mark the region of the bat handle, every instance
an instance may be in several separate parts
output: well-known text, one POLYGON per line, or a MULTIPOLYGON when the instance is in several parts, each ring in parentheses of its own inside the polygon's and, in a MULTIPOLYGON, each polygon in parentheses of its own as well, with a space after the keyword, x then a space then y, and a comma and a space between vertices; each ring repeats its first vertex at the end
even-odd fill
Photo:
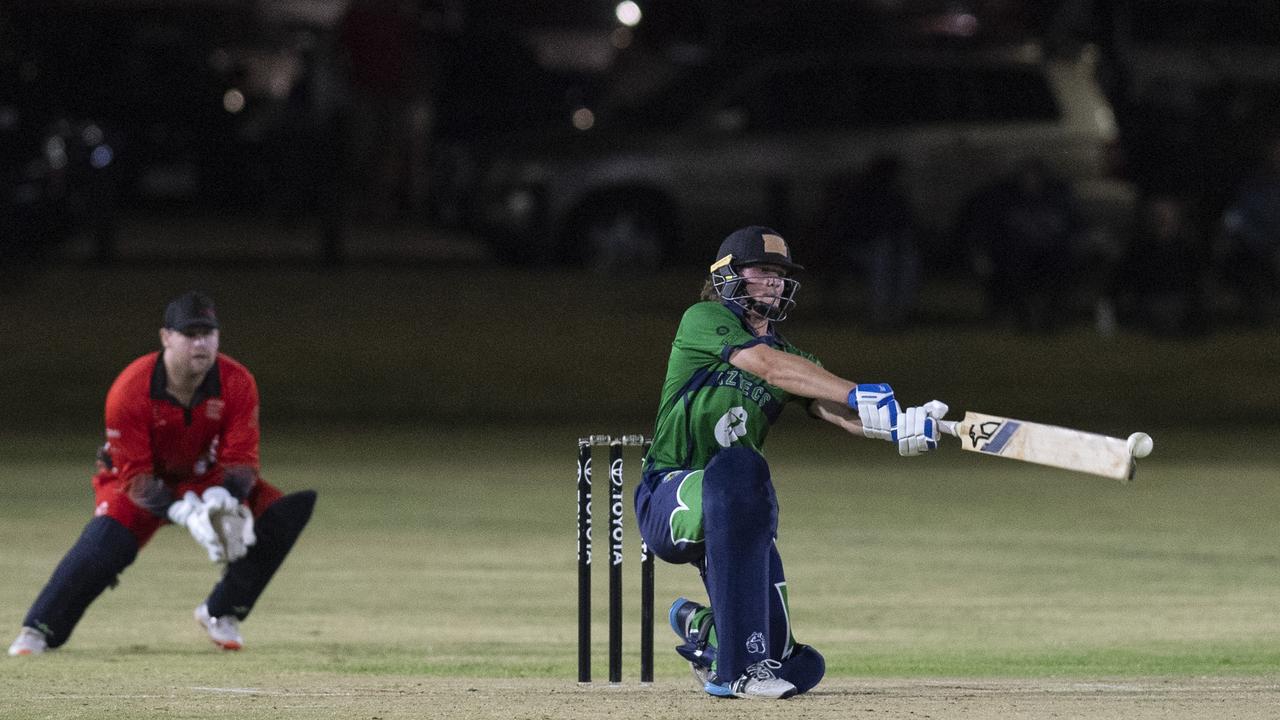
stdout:
POLYGON ((959 437, 959 432, 957 428, 958 421, 944 420, 938 420, 937 422, 940 429, 943 433, 953 436, 959 437))

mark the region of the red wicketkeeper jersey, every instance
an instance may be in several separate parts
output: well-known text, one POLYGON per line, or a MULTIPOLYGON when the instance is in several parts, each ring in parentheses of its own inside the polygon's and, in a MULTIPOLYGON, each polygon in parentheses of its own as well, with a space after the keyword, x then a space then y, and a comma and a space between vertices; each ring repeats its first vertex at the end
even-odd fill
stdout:
POLYGON ((191 408, 182 407, 166 390, 167 376, 160 351, 138 358, 122 371, 108 391, 105 410, 107 450, 111 472, 124 482, 141 473, 151 473, 171 484, 201 478, 217 466, 250 466, 256 475, 259 468, 259 401, 256 381, 245 366, 221 353, 192 398, 191 408))

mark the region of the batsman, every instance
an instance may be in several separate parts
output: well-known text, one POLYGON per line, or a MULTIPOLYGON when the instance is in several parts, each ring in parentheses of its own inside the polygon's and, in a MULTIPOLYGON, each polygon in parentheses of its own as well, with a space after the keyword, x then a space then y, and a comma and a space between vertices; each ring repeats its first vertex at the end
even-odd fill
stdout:
POLYGON ((769 228, 751 225, 734 232, 722 241, 699 301, 685 311, 673 341, 650 450, 635 497, 637 519, 644 541, 663 561, 694 564, 701 575, 711 606, 678 597, 669 610, 670 625, 682 641, 676 651, 690 663, 697 683, 711 696, 780 699, 811 690, 825 674, 825 660, 815 648, 796 642, 790 622, 788 587, 777 545, 778 506, 770 469, 761 451, 770 428, 790 402, 801 402, 810 414, 858 436, 893 442, 902 456, 915 456, 938 447, 939 421, 948 409, 939 401, 902 410, 889 384, 858 384, 827 372, 815 357, 790 344, 775 328, 792 310, 799 284, 791 275, 800 270, 781 234, 769 228))
POLYGON ((222 576, 193 615, 215 646, 236 651, 244 645, 239 628, 310 519, 316 494, 309 490, 286 495, 259 476, 259 397, 255 379, 246 367, 219 351, 219 323, 211 298, 191 291, 167 304, 160 333, 162 349, 137 358, 119 374, 106 395, 105 442, 98 454, 98 471, 93 478, 95 513, 30 607, 20 632, 8 650, 10 656, 38 655, 65 644, 89 605, 117 579, 161 526, 171 523, 187 528, 212 562, 221 564, 222 576))

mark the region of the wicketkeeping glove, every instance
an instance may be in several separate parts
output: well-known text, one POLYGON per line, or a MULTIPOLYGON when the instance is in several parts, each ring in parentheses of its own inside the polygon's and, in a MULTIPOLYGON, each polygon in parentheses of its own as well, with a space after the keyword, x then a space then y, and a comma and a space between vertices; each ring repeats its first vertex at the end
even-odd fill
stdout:
POLYGON ((234 562, 245 556, 248 550, 256 541, 252 511, 246 506, 239 503, 223 486, 212 486, 203 492, 203 502, 209 513, 212 526, 219 535, 222 545, 225 549, 225 562, 234 562))
POLYGON ((252 512, 247 506, 240 505, 233 511, 224 513, 218 516, 217 520, 226 549, 227 557, 227 562, 235 562, 246 555, 249 547, 253 546, 256 542, 256 535, 254 531, 254 520, 252 512))
POLYGON ((858 411, 864 435, 869 438, 891 441, 899 440, 896 432, 899 422, 900 407, 894 396, 892 388, 887 384, 859 384, 849 392, 847 402, 850 408, 858 411))
POLYGON ((219 485, 215 485, 205 489, 202 494, 201 499, 211 516, 230 511, 237 507, 240 503, 225 488, 219 485))
POLYGON ((222 562, 226 560, 226 550, 222 540, 212 523, 208 508, 194 492, 187 491, 181 499, 171 504, 167 511, 168 518, 175 524, 185 526, 194 538, 207 552, 211 562, 222 562))
POLYGON ((922 406, 906 408, 899 417, 897 432, 898 451, 901 456, 915 456, 934 449, 938 446, 938 439, 940 428, 937 421, 944 417, 949 408, 946 404, 936 399, 922 406))

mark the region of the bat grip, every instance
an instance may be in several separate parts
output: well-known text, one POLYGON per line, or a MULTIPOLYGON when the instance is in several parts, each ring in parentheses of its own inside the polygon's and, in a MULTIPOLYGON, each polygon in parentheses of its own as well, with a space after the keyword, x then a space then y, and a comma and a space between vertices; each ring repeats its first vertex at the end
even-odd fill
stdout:
POLYGON ((959 437, 959 433, 957 427, 959 421, 943 420, 936 420, 937 424, 942 432, 949 435, 959 437))

